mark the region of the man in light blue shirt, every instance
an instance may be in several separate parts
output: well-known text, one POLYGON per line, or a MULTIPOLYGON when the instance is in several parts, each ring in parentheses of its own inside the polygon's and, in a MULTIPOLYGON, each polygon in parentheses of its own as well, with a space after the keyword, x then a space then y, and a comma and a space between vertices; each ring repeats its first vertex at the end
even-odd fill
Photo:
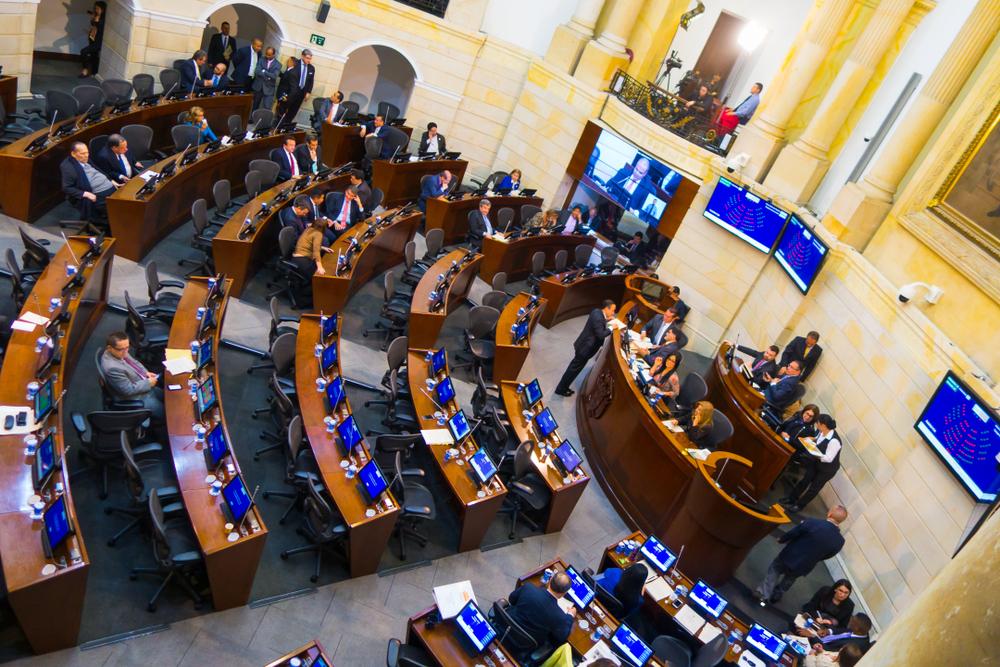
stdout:
POLYGON ((762 83, 757 82, 753 84, 749 95, 733 109, 725 109, 722 114, 723 119, 727 116, 734 116, 737 120, 739 125, 745 125, 753 116, 760 102, 760 94, 763 87, 762 83))

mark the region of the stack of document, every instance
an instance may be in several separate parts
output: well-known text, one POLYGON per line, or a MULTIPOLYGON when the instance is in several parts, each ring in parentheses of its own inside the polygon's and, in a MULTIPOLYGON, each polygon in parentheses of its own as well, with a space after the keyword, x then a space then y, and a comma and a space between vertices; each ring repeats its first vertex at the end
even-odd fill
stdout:
POLYGON ((604 641, 600 641, 593 645, 591 649, 583 656, 583 660, 578 667, 585 667, 592 664, 599 659, 604 658, 611 660, 616 664, 621 664, 618 658, 604 641))
POLYGON ((49 319, 43 316, 30 311, 27 311, 11 324, 11 329, 17 331, 31 332, 38 326, 45 326, 49 323, 49 319))
POLYGON ((470 581, 465 580, 449 584, 435 587, 433 591, 436 605, 442 618, 447 619, 455 617, 469 601, 477 601, 470 581))
POLYGON ((657 601, 665 599, 673 594, 673 588, 661 577, 656 577, 646 583, 646 592, 650 594, 657 601))
POLYGON ((422 429, 421 433, 426 444, 431 445, 449 445, 454 443, 453 437, 448 429, 422 429))
POLYGON ((705 623, 705 619, 686 604, 679 609, 674 618, 678 623, 692 635, 696 635, 705 623))
POLYGON ((172 375, 178 375, 186 373, 190 373, 195 370, 196 364, 192 358, 190 350, 184 349, 174 349, 168 348, 165 352, 165 359, 163 363, 166 370, 172 375))

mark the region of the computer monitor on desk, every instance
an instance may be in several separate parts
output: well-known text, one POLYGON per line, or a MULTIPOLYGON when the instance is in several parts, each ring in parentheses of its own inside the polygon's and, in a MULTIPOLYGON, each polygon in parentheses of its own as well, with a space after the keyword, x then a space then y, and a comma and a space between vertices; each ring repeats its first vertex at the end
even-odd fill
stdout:
POLYGON ((483 448, 479 448, 469 459, 470 468, 474 480, 478 486, 483 487, 489 484, 497 472, 497 468, 491 457, 483 448))
POLYGON ((584 611, 594 598, 597 592, 590 587, 572 566, 567 566, 565 571, 571 582, 571 587, 566 596, 571 600, 580 611, 584 611))
POLYGON ((345 395, 342 378, 338 376, 328 383, 326 389, 326 395, 329 412, 334 412, 338 410, 341 402, 344 400, 345 395))
POLYGON ((561 469, 564 475, 568 475, 577 469, 582 462, 581 458, 568 440, 563 440, 561 444, 553 450, 556 455, 555 461, 561 469))
POLYGON ((199 342, 197 350, 196 369, 200 370, 212 362, 212 354, 213 340, 209 338, 199 342))
POLYGON ((649 536, 640 548, 640 552, 651 565, 661 574, 665 574, 676 561, 676 556, 658 539, 654 536, 649 536))
POLYGON ((208 376, 199 386, 196 393, 196 407, 199 419, 203 419, 205 414, 215 407, 217 400, 215 384, 213 376, 208 376))
POLYGON ((703 581, 699 580, 692 589, 689 595, 689 599, 694 603, 696 607, 708 614, 711 618, 718 619, 727 605, 727 601, 711 588, 704 583, 703 581))
POLYGON ((321 353, 320 362, 320 373, 323 375, 327 374, 337 363, 337 355, 338 353, 336 341, 326 346, 321 353))
POLYGON ((444 347, 443 347, 433 353, 430 360, 430 374, 434 377, 444 370, 446 363, 446 352, 444 347))
POLYGON ((497 633, 478 607, 474 601, 470 600, 455 617, 455 621, 460 641, 473 656, 477 656, 483 653, 493 640, 497 637, 497 633))
POLYGON ((43 528, 41 532, 44 553, 47 558, 52 558, 55 550, 74 532, 68 513, 66 505, 65 495, 60 495, 46 510, 43 516, 43 528))
POLYGON ((527 384, 524 388, 524 400, 527 408, 532 408, 539 403, 542 398, 542 391, 537 377, 527 384))
POLYGON ((338 322, 338 317, 336 313, 329 316, 321 316, 322 338, 325 340, 330 338, 336 333, 338 322))
POLYGON ((357 444, 361 442, 362 436, 353 415, 348 415, 346 419, 340 423, 337 427, 343 455, 347 457, 357 444))
POLYGON ((771 661, 776 662, 780 660, 788 644, 777 635, 754 622, 747 634, 745 644, 753 649, 753 651, 770 662, 771 661))
POLYGON ((435 392, 439 406, 445 406, 453 400, 455 396, 455 391, 453 383, 450 377, 446 377, 435 385, 435 392))
POLYGON ((228 440, 220 422, 214 425, 208 433, 206 437, 206 444, 203 451, 206 461, 206 465, 209 471, 216 471, 219 467, 223 459, 230 451, 228 440))
POLYGON ((250 510, 254 503, 241 476, 237 475, 227 484, 223 487, 222 494, 224 499, 223 512, 227 515, 227 519, 236 526, 240 525, 250 510))
POLYGON ((549 408, 545 408, 535 416, 534 421, 540 438, 545 439, 558 428, 557 423, 549 408))
POLYGON ((621 624, 611 638, 611 644, 613 651, 627 661, 628 665, 635 667, 642 667, 647 664, 653 652, 651 648, 633 631, 626 624, 621 624))
POLYGON ((39 445, 35 455, 35 460, 32 467, 33 487, 36 492, 39 492, 48 482, 57 467, 57 463, 55 454, 54 434, 50 431, 45 437, 39 445))
POLYGON ((463 410, 458 410, 447 422, 448 428, 455 443, 460 444, 465 438, 469 436, 471 432, 471 428, 465 415, 463 410))
POLYGON ((359 471, 358 476, 360 480, 362 493, 369 505, 378 502, 382 494, 388 487, 388 483, 374 459, 370 459, 359 471))

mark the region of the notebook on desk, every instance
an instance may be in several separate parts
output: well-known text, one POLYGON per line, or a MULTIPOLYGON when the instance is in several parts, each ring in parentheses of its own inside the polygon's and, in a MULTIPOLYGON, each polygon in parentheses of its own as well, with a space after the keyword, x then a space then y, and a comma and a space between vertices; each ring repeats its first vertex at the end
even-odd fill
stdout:
POLYGON ((685 603, 678 611, 673 619, 692 635, 696 635, 705 623, 705 619, 685 603))
POLYGON ((661 577, 655 575, 652 580, 647 581, 646 586, 646 591, 657 601, 665 599, 673 593, 673 588, 661 577))

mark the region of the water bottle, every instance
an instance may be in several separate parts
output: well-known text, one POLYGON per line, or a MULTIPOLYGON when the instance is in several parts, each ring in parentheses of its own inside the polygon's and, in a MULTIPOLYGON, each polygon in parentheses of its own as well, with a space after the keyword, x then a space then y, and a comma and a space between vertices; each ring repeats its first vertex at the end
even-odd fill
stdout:
POLYGON ((322 344, 318 343, 314 346, 314 355, 318 358, 322 356, 324 348, 322 344))
POLYGON ((62 299, 59 297, 51 297, 49 305, 49 313, 53 312, 59 308, 62 303, 62 299))
POLYGON ((196 340, 192 340, 190 343, 190 350, 193 357, 197 359, 200 349, 200 342, 196 340))
POLYGON ((196 423, 194 426, 194 431, 196 442, 200 444, 205 442, 206 429, 204 425, 200 423, 196 423))
POLYGON ((318 392, 323 392, 327 386, 327 382, 326 378, 322 376, 318 376, 316 379, 316 387, 318 392))
POLYGON ((35 348, 35 352, 38 353, 42 352, 43 349, 51 343, 50 338, 44 335, 37 338, 35 348))
POLYGON ((324 419, 324 424, 325 422, 327 432, 331 434, 334 433, 335 429, 336 423, 332 416, 326 416, 324 419))
POLYGON ((547 585, 554 575, 554 570, 551 568, 546 568, 542 574, 541 582, 543 585, 547 585))

